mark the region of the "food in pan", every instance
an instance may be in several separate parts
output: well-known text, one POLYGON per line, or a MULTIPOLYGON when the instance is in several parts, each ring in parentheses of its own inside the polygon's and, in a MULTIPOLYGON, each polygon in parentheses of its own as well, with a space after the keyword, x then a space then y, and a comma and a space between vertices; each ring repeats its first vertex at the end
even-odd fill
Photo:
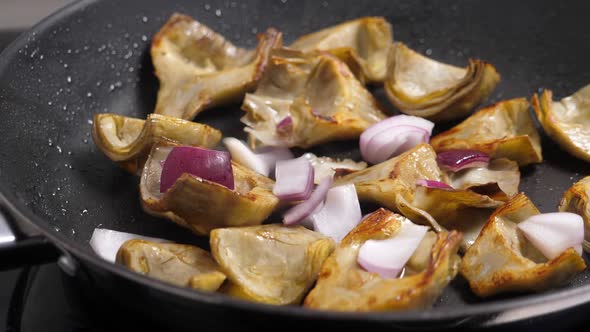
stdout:
MULTIPOLYGON (((272 28, 260 36, 257 50, 239 49, 208 28, 186 16, 175 14, 155 36, 151 51, 156 73, 161 82, 156 111, 144 121, 111 114, 96 115, 93 128, 96 143, 106 155, 131 173, 140 173, 140 200, 146 213, 166 218, 201 235, 209 236, 211 254, 194 246, 97 228, 90 243, 101 257, 125 266, 133 271, 180 286, 211 292, 215 291, 251 301, 277 305, 302 305, 315 309, 345 311, 386 311, 430 308, 459 270, 480 297, 507 292, 540 291, 564 283, 586 267, 580 253, 587 221, 585 179, 565 193, 559 209, 570 213, 541 214, 519 189, 521 166, 542 162, 540 139, 524 98, 503 101, 481 109, 462 122, 430 139, 436 123, 465 117, 492 92, 500 77, 492 65, 472 59, 466 68, 450 66, 419 55, 400 42, 393 43, 392 28, 382 17, 362 17, 299 38, 288 47, 281 46, 281 34, 272 28), (230 102, 242 101, 243 119, 249 143, 233 137, 223 137, 224 152, 218 145, 222 134, 214 128, 188 121, 203 110, 230 102), (357 139, 361 161, 320 156, 302 150, 328 142, 357 139), (404 114, 388 116, 364 83, 382 83, 393 105, 404 114), (363 211, 360 201, 379 205, 374 211, 363 211)), ((545 121, 552 108, 568 118, 558 124, 583 128, 584 89, 560 103, 551 103, 550 91, 532 99, 541 120, 545 121)), ((579 142, 583 129, 568 138, 579 142)), ((556 138, 563 144, 564 135, 556 138)))
POLYGON ((545 90, 540 97, 536 94, 533 97, 532 102, 536 114, 545 132, 558 143, 561 147, 572 155, 578 158, 586 161, 590 161, 590 85, 584 87, 572 95, 565 98, 559 101, 553 101, 553 95, 551 90, 545 90))
POLYGON ((220 131, 206 125, 158 114, 149 114, 146 120, 134 118, 114 114, 104 113, 95 115, 92 126, 92 133, 94 141, 104 154, 130 173, 139 174, 142 170, 149 153, 154 143, 161 141, 207 148, 215 147, 220 140, 222 135, 220 131))
POLYGON ((271 52, 268 65, 255 92, 246 94, 242 107, 247 113, 242 119, 252 146, 263 145, 307 148, 319 144, 336 140, 356 139, 367 128, 385 117, 373 95, 358 81, 347 66, 335 56, 323 52, 305 53, 289 49, 276 49, 271 52))
POLYGON ((466 68, 457 67, 432 60, 412 50, 400 42, 395 42, 391 48, 388 60, 388 71, 384 86, 389 100, 403 113, 423 117, 435 122, 459 119, 466 116, 478 105, 489 96, 501 78, 494 67, 490 64, 480 60, 470 60, 466 68))
POLYGON ((431 143, 434 149, 439 152, 455 149, 470 149, 484 152, 492 158, 507 158, 515 161, 521 166, 542 162, 542 155, 540 138, 529 112, 529 103, 524 97, 500 102, 482 109, 475 113, 458 125, 433 137, 431 143))
MULTIPOLYGON (((551 218, 546 225, 541 225, 541 238, 539 242, 550 247, 557 246, 557 253, 547 258, 540 250, 542 246, 537 246, 523 234, 521 227, 529 218, 539 215, 539 211, 529 199, 523 194, 519 194, 500 208, 494 212, 486 224, 477 240, 466 252, 461 265, 461 273, 468 280, 472 290, 479 296, 484 297, 503 292, 541 291, 565 282, 570 279, 577 273, 586 268, 581 252, 581 245, 583 234, 581 217, 579 221, 579 232, 575 231, 576 225, 574 224, 573 242, 567 240, 572 236, 553 236, 547 225, 554 224, 558 227, 565 227, 568 233, 570 227, 566 219, 555 217, 551 218), (576 251, 575 246, 580 246, 576 251), (563 248, 558 247, 564 244, 563 248)), ((552 248, 546 248, 550 253, 552 248)))
POLYGON ((299 304, 316 279, 321 265, 334 249, 334 244, 332 240, 316 232, 308 230, 301 226, 287 227, 277 224, 269 225, 216 229, 211 232, 210 244, 212 253, 215 258, 228 278, 228 283, 224 285, 222 291, 230 295, 253 301, 274 304, 299 304))
MULTIPOLYGON (((244 226, 261 224, 271 213, 279 202, 278 198, 272 193, 273 181, 237 163, 233 163, 227 158, 222 174, 216 174, 224 165, 215 165, 206 171, 217 176, 217 179, 209 180, 186 173, 181 172, 181 176, 171 182, 171 187, 162 189, 162 179, 165 162, 170 153, 174 150, 175 146, 155 145, 152 150, 141 175, 140 188, 142 206, 147 213, 169 219, 180 225, 188 228, 198 234, 207 234, 215 228, 231 226, 244 226), (227 179, 231 176, 232 180, 227 179)), ((210 165, 221 158, 218 154, 214 154, 203 161, 203 165, 210 165)))
POLYGON ((116 262, 138 273, 180 286, 184 286, 203 291, 215 291, 219 288, 226 278, 225 274, 220 271, 219 267, 208 252, 196 246, 180 244, 152 242, 140 239, 134 239, 124 242, 117 253, 116 262))
POLYGON ((269 29, 259 36, 258 47, 254 50, 248 50, 237 47, 213 30, 185 15, 174 14, 155 36, 152 41, 151 55, 156 75, 160 82, 155 113, 192 120, 198 113, 204 110, 234 102, 239 102, 246 92, 254 89, 265 67, 271 49, 281 45, 281 34, 274 29, 269 29))
POLYGON ((315 51, 327 51, 337 56, 348 65, 361 82, 384 82, 387 70, 387 57, 393 38, 393 32, 390 23, 381 17, 365 17, 352 20, 299 37, 288 47, 306 52, 315 51))
POLYGON ((584 249, 586 252, 590 252, 590 206, 588 205, 590 196, 590 177, 585 177, 572 185, 563 195, 558 207, 559 211, 566 212, 571 212, 582 216, 584 221, 584 228, 585 240, 583 244, 584 249))
POLYGON ((370 240, 384 240, 397 237, 404 223, 412 223, 407 219, 384 209, 380 209, 368 216, 353 230, 349 233, 326 260, 321 269, 317 283, 305 300, 304 305, 310 308, 326 310, 351 311, 383 311, 421 309, 430 307, 459 270, 460 258, 457 254, 461 236, 458 232, 440 232, 432 242, 432 235, 424 238, 425 245, 420 247, 409 260, 403 276, 398 278, 383 278, 378 273, 366 271, 357 262, 357 257, 363 244, 370 240))

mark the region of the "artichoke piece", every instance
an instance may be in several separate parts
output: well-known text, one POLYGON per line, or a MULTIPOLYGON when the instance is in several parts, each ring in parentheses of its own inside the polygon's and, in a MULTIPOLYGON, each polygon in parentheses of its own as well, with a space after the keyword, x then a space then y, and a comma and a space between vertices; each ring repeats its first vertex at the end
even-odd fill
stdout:
POLYGON ((590 207, 589 203, 590 191, 590 175, 577 182, 564 193, 559 205, 559 211, 576 213, 584 218, 585 239, 583 243, 583 247, 586 252, 590 253, 590 207))
POLYGON ((336 140, 356 139, 369 126, 385 118, 376 100, 369 91, 364 88, 345 64, 332 55, 325 53, 306 54, 291 49, 276 49, 272 51, 268 66, 255 93, 246 95, 242 107, 247 113, 241 120, 247 126, 245 130, 249 135, 251 145, 256 146, 258 141, 264 145, 308 148, 314 145, 336 140), (281 127, 287 118, 291 123, 287 126, 281 127))
POLYGON ((156 74, 160 83, 155 113, 187 119, 192 119, 203 110, 241 100, 246 92, 254 89, 266 65, 270 49, 282 45, 281 33, 271 28, 259 36, 259 42, 256 51, 247 50, 236 47, 223 37, 202 24, 185 15, 174 14, 155 36, 151 46, 151 54, 156 74))
POLYGON ((516 161, 520 166, 542 162, 540 138, 528 109, 529 103, 525 98, 518 98, 500 102, 480 110, 456 126, 433 137, 430 143, 437 152, 455 149, 471 149, 481 151, 489 154, 491 158, 506 158, 516 161))
POLYGON ((208 252, 196 246, 171 243, 159 243, 137 239, 127 241, 122 245, 117 254, 116 262, 127 267, 135 272, 180 286, 184 286, 199 290, 212 292, 217 290, 227 277, 220 271, 219 267, 208 252))
POLYGON ((277 224, 258 226, 216 229, 211 232, 210 245, 214 257, 228 277, 228 284, 221 289, 227 294, 248 300, 278 305, 293 304, 298 304, 316 280, 321 266, 324 261, 334 249, 334 242, 329 238, 300 226, 288 227, 277 224))
POLYGON ((128 117, 114 114, 95 114, 92 126, 92 134, 96 145, 102 150, 104 154, 128 172, 135 174, 141 172, 153 143, 163 141, 206 148, 214 148, 219 142, 222 135, 220 131, 206 125, 158 114, 149 114, 146 120, 128 117))
POLYGON ((500 76, 492 65, 483 61, 470 59, 467 68, 461 68, 438 62, 421 55, 412 50, 402 43, 396 42, 391 48, 388 59, 388 71, 385 83, 385 90, 390 101, 403 113, 423 117, 436 122, 458 119, 467 116, 471 111, 475 107, 488 97, 500 80, 500 76))
POLYGON ((335 174, 342 175, 367 168, 367 164, 364 162, 356 162, 350 159, 335 159, 328 157, 319 157, 311 153, 305 153, 303 156, 308 159, 314 169, 314 184, 320 184, 321 180, 327 177, 333 177, 335 174))
POLYGON ((145 211, 153 215, 170 219, 180 225, 188 228, 198 234, 208 234, 212 229, 221 227, 257 225, 263 222, 272 212, 280 200, 272 194, 274 181, 234 162, 232 164, 235 188, 231 190, 222 185, 187 174, 183 174, 168 191, 160 194, 160 180, 163 163, 173 146, 154 145, 141 175, 140 188, 142 205, 145 211))
POLYGON ((448 172, 447 175, 449 182, 453 188, 465 190, 469 189, 479 193, 487 195, 496 200, 503 201, 507 201, 519 192, 518 188, 520 181, 520 174, 517 162, 504 158, 499 158, 491 161, 487 167, 468 168, 457 172, 448 172))
POLYGON ((551 260, 547 260, 526 238, 517 228, 518 224, 533 215, 539 214, 538 210, 530 200, 522 192, 501 207, 497 209, 489 219, 476 242, 467 251, 462 262, 461 273, 468 280, 472 290, 480 297, 484 297, 499 293, 519 291, 541 291, 565 282, 586 267, 583 259, 573 248, 569 248, 557 257, 551 260))
POLYGON ((363 17, 346 22, 300 37, 288 47, 306 52, 317 51, 327 51, 337 56, 343 61, 347 63, 361 81, 378 82, 384 82, 387 69, 387 57, 393 38, 392 26, 383 17, 363 17))
POLYGON ((552 98, 552 92, 549 90, 545 90, 540 98, 535 94, 532 100, 535 112, 546 133, 558 143, 561 147, 572 155, 580 159, 590 162, 590 84, 571 95, 558 102, 554 102, 552 98))
POLYGON ((332 254, 324 262, 316 285, 305 299, 304 306, 316 309, 346 311, 387 311, 429 308, 440 295, 443 290, 456 275, 459 269, 460 259, 457 253, 462 234, 455 231, 441 233, 435 236, 431 231, 427 234, 407 264, 403 278, 383 279, 377 273, 367 272, 358 265, 357 260, 359 250, 363 243, 370 239, 381 240, 395 235, 400 229, 402 224, 410 220, 384 209, 380 209, 367 217, 343 239, 332 254))

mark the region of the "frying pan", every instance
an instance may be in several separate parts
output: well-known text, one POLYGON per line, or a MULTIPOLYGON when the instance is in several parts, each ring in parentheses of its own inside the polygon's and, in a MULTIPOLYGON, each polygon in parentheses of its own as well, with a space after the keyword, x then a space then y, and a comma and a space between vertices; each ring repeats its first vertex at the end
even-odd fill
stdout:
MULTIPOLYGON (((486 326, 517 322, 536 317, 557 318, 582 309, 590 300, 590 272, 586 271, 564 286, 539 294, 516 294, 480 300, 470 293, 466 281, 457 276, 431 310, 384 313, 342 313, 313 311, 294 306, 279 307, 246 302, 217 294, 207 294, 178 287, 144 277, 103 261, 92 253, 88 241, 94 228, 101 227, 166 238, 207 247, 207 238, 198 237, 168 221, 150 217, 141 211, 138 195, 138 177, 125 173, 98 151, 90 137, 91 120, 94 113, 110 112, 143 118, 153 110, 158 85, 149 56, 149 40, 173 12, 183 12, 206 24, 241 46, 255 46, 255 33, 273 25, 283 32, 287 44, 301 34, 349 19, 367 15, 385 16, 393 25, 395 38, 436 59, 463 67, 469 57, 478 57, 493 63, 502 75, 502 80, 489 102, 520 96, 529 97, 540 88, 551 88, 559 99, 590 82, 590 35, 585 16, 589 8, 588 2, 522 1, 462 1, 446 2, 424 1, 226 1, 86 0, 67 6, 19 37, 0 57, 0 213, 8 222, 16 237, 12 243, 7 227, 0 227, 7 235, 0 251, 1 265, 33 263, 59 257, 60 266, 88 289, 88 296, 107 298, 121 307, 172 327, 274 326, 297 321, 297 326, 404 327, 486 326)), ((523 169, 521 187, 543 211, 554 211, 563 191, 587 173, 587 165, 563 152, 547 137, 542 138, 545 163, 523 169)), ((195 119, 221 129, 225 135, 243 137, 239 105, 206 111, 195 119)), ((313 149, 318 154, 359 158, 355 142, 339 142, 313 149)), ((584 315, 567 315, 569 323, 584 315)), ((383 99, 383 91, 377 87, 374 94, 383 99)))

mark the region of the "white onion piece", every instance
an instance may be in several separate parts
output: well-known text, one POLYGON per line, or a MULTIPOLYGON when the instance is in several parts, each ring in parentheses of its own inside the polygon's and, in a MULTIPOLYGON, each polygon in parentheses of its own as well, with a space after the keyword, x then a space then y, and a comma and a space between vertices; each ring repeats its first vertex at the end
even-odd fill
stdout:
POLYGON ((422 143, 428 143, 430 138, 428 132, 422 128, 408 125, 401 125, 397 126, 391 127, 383 131, 374 135, 363 148, 361 145, 361 154, 364 160, 373 164, 377 164, 402 153, 422 143))
POLYGON ((434 127, 434 123, 428 120, 419 117, 407 115, 397 115, 384 120, 378 122, 374 124, 368 128, 361 134, 360 139, 360 147, 361 151, 366 150, 367 145, 372 138, 376 135, 382 132, 387 131, 391 128, 397 126, 412 126, 424 129, 428 134, 430 136, 434 127))
POLYGON ((309 199, 293 207, 286 212, 283 218, 283 223, 287 225, 292 225, 297 224, 301 222, 310 216, 324 200, 333 182, 333 177, 328 177, 323 180, 310 195, 309 199))
POLYGON ((268 177, 274 168, 277 161, 281 160, 292 159, 293 155, 288 148, 280 147, 263 147, 254 152, 243 142, 233 137, 227 137, 222 140, 224 145, 230 153, 233 160, 263 175, 268 177))
POLYGON ((116 258, 116 254, 123 243, 132 239, 140 239, 157 242, 171 242, 163 239, 138 235, 136 234, 106 229, 95 228, 89 243, 92 248, 101 258, 114 263, 116 258))
POLYGON ((541 253, 549 259, 552 259, 558 256, 567 249, 573 247, 581 256, 582 252, 581 245, 584 239, 584 225, 582 217, 576 214, 567 212, 555 212, 535 215, 518 224, 518 228, 522 231, 525 236, 541 253))
POLYGON ((384 240, 367 240, 361 247, 359 251, 357 261, 360 266, 367 271, 376 273, 383 278, 397 278, 400 274, 407 262, 413 254, 424 237, 429 227, 416 225, 408 221, 409 222, 403 222, 400 230, 394 237, 384 240))
POLYGON ((293 154, 288 148, 284 147, 278 147, 266 146, 258 149, 255 152, 256 155, 263 160, 264 164, 265 162, 271 174, 273 169, 274 170, 277 162, 281 160, 288 160, 294 158, 293 154))
POLYGON ((303 156, 295 159, 277 161, 275 172, 276 182, 273 188, 273 192, 279 199, 289 201, 295 201, 308 199, 313 189, 314 183, 314 169, 308 159, 303 156))
POLYGON ((333 239, 338 243, 361 221, 362 217, 359 201, 354 184, 347 184, 349 185, 338 186, 331 189, 328 192, 322 209, 310 216, 314 226, 314 230, 333 239))

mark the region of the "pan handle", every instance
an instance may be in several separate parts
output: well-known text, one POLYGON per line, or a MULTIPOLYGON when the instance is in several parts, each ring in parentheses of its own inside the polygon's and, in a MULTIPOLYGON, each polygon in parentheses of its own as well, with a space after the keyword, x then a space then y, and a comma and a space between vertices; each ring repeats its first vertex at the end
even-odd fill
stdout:
POLYGON ((0 271, 28 265, 34 265, 57 261, 60 254, 59 250, 46 238, 39 233, 29 222, 20 221, 15 214, 10 213, 3 195, 0 194, 0 271))

